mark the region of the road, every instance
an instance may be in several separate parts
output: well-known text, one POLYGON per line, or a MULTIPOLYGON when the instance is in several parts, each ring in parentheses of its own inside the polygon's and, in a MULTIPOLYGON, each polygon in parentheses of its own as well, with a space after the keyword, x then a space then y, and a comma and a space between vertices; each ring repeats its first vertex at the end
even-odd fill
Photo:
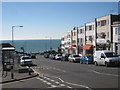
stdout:
POLYGON ((56 60, 52 60, 48 58, 44 58, 42 55, 38 55, 37 58, 38 59, 33 60, 34 64, 38 65, 32 68, 35 72, 39 74, 39 77, 37 77, 23 81, 11 83, 3 85, 3 88, 44 88, 42 89, 49 88, 63 88, 72 89, 76 88, 76 90, 79 89, 91 90, 98 89, 103 89, 107 88, 110 90, 119 90, 116 88, 119 88, 119 68, 117 67, 110 67, 100 66, 96 66, 92 64, 89 65, 77 63, 68 62, 56 60))

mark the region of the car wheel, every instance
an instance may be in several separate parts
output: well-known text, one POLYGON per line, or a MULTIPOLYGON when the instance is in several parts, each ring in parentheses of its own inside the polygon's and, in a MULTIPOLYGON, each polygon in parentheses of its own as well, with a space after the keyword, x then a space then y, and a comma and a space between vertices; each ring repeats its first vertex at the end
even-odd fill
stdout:
POLYGON ((98 66, 98 64, 99 63, 95 62, 95 65, 98 66))
POLYGON ((108 62, 105 62, 106 67, 110 67, 109 66, 108 62))

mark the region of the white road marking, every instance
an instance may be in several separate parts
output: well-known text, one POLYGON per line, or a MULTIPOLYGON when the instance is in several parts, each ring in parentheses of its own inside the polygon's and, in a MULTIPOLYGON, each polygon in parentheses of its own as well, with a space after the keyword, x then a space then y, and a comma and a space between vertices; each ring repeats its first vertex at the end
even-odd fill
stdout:
POLYGON ((51 85, 52 83, 47 82, 46 84, 51 85))
POLYGON ((71 88, 73 87, 67 86, 67 88, 71 88))
MULTIPOLYGON (((84 85, 80 85, 72 83, 66 82, 60 78, 55 76, 50 76, 53 77, 58 78, 62 83, 66 83, 71 85, 78 86, 89 89, 89 90, 93 90, 92 89, 84 85)), ((58 87, 65 86, 65 84, 61 84, 58 86, 54 85, 50 85, 52 86, 47 88, 51 88, 58 87)), ((45 82, 47 83, 45 84, 50 84, 50 83, 45 81, 45 80, 38 78, 36 78, 41 80, 45 82)), ((55 82, 55 80, 50 80, 51 82, 55 82)), ((43 76, 45 75, 40 76, 44 78, 47 78, 43 76)), ((73 87, 67 86, 68 88, 72 88, 73 87)), ((38 72, 37 71, 37 73, 38 73, 38 72)), ((39 74, 40 74, 40 73, 39 72, 39 74)))
POLYGON ((61 82, 56 82, 54 83, 59 84, 61 82))
POLYGON ((93 70, 91 70, 92 72, 103 75, 115 76, 119 77, 118 76, 120 75, 111 74, 105 73, 101 73, 97 71, 93 70))
POLYGON ((60 84, 60 86, 66 86, 64 84, 60 84))
POLYGON ((43 80, 44 83, 48 82, 44 80, 43 80))
POLYGON ((58 87, 55 85, 51 85, 51 87, 58 87))
POLYGON ((44 80, 40 78, 36 78, 38 79, 42 81, 44 80))
POLYGON ((71 85, 78 86, 89 89, 89 90, 93 90, 92 89, 84 85, 74 84, 75 83, 64 82, 71 85))
POLYGON ((55 82, 55 80, 50 80, 51 82, 55 82))

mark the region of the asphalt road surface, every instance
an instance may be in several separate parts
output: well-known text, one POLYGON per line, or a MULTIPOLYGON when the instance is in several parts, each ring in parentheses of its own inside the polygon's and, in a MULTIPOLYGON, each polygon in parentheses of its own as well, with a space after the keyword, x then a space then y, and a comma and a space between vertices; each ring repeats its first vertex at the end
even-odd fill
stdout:
POLYGON ((120 89, 119 84, 119 68, 117 67, 110 67, 100 66, 96 66, 92 64, 87 65, 85 64, 75 63, 63 61, 57 60, 52 60, 48 58, 44 58, 42 55, 38 55, 36 59, 33 60, 34 64, 38 65, 31 68, 35 71, 33 72, 35 72, 39 74, 39 76, 34 78, 29 79, 17 82, 10 83, 6 84, 3 85, 3 88, 37 88, 37 90, 42 89, 52 89, 57 88, 64 89, 83 90, 81 89, 90 90, 101 89, 114 90, 118 90, 120 89))

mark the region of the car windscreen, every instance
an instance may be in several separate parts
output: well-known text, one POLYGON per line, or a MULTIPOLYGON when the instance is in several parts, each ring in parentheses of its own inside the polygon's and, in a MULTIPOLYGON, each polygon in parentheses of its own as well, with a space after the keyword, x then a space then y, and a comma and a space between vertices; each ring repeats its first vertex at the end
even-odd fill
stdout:
POLYGON ((92 55, 88 55, 85 57, 89 58, 93 58, 93 56, 92 55))
POLYGON ((21 59, 30 59, 30 57, 24 57, 21 59))
POLYGON ((107 52, 105 53, 106 57, 118 57, 116 53, 112 52, 107 52))
POLYGON ((63 55, 59 55, 57 56, 61 56, 63 55))
POLYGON ((78 55, 73 55, 73 57, 81 57, 78 55))

